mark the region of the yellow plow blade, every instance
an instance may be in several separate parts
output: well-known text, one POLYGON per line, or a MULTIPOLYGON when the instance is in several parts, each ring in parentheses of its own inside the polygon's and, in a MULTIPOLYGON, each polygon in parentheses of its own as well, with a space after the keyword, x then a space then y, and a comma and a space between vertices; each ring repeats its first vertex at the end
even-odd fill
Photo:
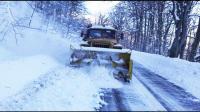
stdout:
POLYGON ((118 49, 106 48, 92 47, 88 47, 80 46, 78 47, 71 47, 72 52, 73 52, 71 56, 70 63, 73 66, 84 66, 95 62, 95 63, 100 65, 111 66, 115 69, 115 73, 114 74, 126 79, 131 80, 132 78, 132 66, 133 62, 131 59, 131 50, 129 49, 118 49))

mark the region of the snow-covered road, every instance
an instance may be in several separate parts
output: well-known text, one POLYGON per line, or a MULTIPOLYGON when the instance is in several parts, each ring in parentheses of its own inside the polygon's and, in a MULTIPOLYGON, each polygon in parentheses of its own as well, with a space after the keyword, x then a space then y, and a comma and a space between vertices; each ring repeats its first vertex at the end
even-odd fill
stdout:
MULTIPOLYGON (((120 110, 127 111, 131 110, 129 106, 125 101, 124 103, 124 96, 122 91, 119 90, 121 89, 103 89, 103 94, 105 95, 101 98, 104 100, 108 103, 107 105, 102 107, 102 108, 99 109, 102 111, 112 111, 110 110, 114 111, 118 111, 120 110)), ((129 100, 131 100, 130 98, 129 96, 129 100)), ((134 98, 133 99, 134 101, 134 98)))
POLYGON ((135 64, 135 75, 144 85, 165 108, 170 111, 171 110, 175 111, 180 110, 200 110, 200 100, 195 97, 191 94, 187 92, 182 88, 168 81, 164 78, 146 69, 139 64, 135 64))
POLYGON ((154 110, 159 110, 178 111, 176 110, 189 111, 200 110, 200 100, 184 90, 184 89, 168 81, 164 78, 156 74, 145 68, 141 65, 137 63, 135 63, 134 68, 134 77, 138 79, 140 83, 140 85, 135 78, 134 80, 133 78, 133 84, 139 88, 144 88, 141 86, 143 86, 149 91, 145 91, 141 89, 138 91, 142 92, 147 95, 145 96, 150 96, 152 95, 156 100, 156 101, 151 99, 138 98, 137 95, 142 95, 140 94, 139 94, 137 89, 131 88, 130 90, 130 87, 134 86, 131 84, 127 84, 122 87, 124 88, 116 89, 105 89, 104 91, 104 95, 103 99, 109 104, 102 107, 101 110, 104 111, 117 110, 115 111, 139 110, 142 108, 143 110, 147 109, 148 110, 153 110, 149 108, 146 106, 150 104, 153 108, 154 106, 154 110), (161 106, 164 109, 158 108, 158 104, 155 104, 157 100, 161 106), (150 103, 149 101, 155 101, 150 103), (150 93, 151 95, 148 94, 150 93))
POLYGON ((105 105, 104 104, 102 108, 100 108, 100 111, 113 111, 111 110, 120 111, 146 111, 150 110, 155 111, 162 111, 166 110, 154 96, 148 90, 136 77, 133 77, 132 81, 129 83, 120 82, 124 85, 120 88, 113 88, 105 89, 104 87, 103 91, 104 97, 103 95, 102 99, 109 104, 105 105))

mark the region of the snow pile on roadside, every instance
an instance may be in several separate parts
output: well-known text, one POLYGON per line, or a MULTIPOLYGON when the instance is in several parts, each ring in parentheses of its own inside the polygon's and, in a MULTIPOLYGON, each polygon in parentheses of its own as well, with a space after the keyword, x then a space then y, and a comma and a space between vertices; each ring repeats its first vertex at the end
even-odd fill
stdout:
MULTIPOLYGON (((82 68, 80 69, 76 69, 64 66, 52 58, 48 56, 42 55, 34 55, 36 56, 31 56, 24 58, 20 58, 14 61, 5 61, 0 63, 0 68, 1 73, 0 75, 1 79, 0 86, 0 110, 92 110, 97 109, 102 106, 99 104, 105 102, 100 99, 101 94, 100 93, 101 90, 99 85, 96 82, 97 80, 89 76, 95 75, 94 72, 90 73, 85 73, 82 68)), ((104 82, 102 78, 101 83, 105 85, 106 80, 104 82)), ((104 68, 99 70, 105 70, 104 68)))
POLYGON ((3 110, 36 110, 41 110, 39 111, 46 110, 44 111, 50 110, 48 111, 57 110, 71 110, 69 111, 76 110, 85 110, 89 111, 94 110, 94 107, 99 108, 100 106, 99 102, 104 102, 100 99, 99 88, 95 88, 95 84, 91 81, 89 77, 82 73, 78 69, 76 72, 70 68, 67 67, 50 73, 43 76, 40 76, 39 80, 34 81, 34 82, 29 84, 25 89, 14 96, 10 98, 3 101, 1 105, 2 105, 3 110))
POLYGON ((8 60, 13 57, 14 57, 12 52, 8 51, 8 50, 1 46, 0 47, 0 62, 7 60, 8 60))
POLYGON ((14 60, 1 62, 0 65, 0 75, 1 79, 0 84, 0 92, 1 90, 0 96, 0 100, 9 96, 13 95, 20 90, 28 83, 36 79, 41 75, 52 69, 60 65, 57 62, 51 58, 47 56, 39 55, 35 56, 14 60))
MULTIPOLYGON (((133 59, 133 63, 134 61, 141 64, 148 69, 155 73, 160 75, 168 80, 173 83, 183 88, 187 91, 191 93, 197 97, 200 98, 200 81, 199 83, 200 77, 200 63, 190 62, 183 60, 175 58, 164 57, 164 56, 146 53, 135 51, 132 52, 132 56, 131 58, 133 59)), ((134 64, 133 65, 134 67, 134 64)))

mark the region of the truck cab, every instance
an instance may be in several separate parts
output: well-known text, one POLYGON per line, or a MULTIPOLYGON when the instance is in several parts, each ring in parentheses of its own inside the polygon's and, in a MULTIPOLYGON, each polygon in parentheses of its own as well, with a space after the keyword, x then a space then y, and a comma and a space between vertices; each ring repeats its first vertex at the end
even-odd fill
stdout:
MULTIPOLYGON (((98 25, 99 26, 95 25, 97 26, 92 26, 88 28, 86 28, 83 32, 82 30, 81 37, 83 37, 83 40, 87 42, 88 43, 81 46, 99 47, 106 48, 122 49, 122 47, 119 43, 118 45, 119 42, 118 42, 120 38, 118 37, 120 37, 118 31, 112 27, 108 27, 107 25, 107 27, 98 25)), ((121 38, 122 40, 122 36, 121 34, 121 38)))

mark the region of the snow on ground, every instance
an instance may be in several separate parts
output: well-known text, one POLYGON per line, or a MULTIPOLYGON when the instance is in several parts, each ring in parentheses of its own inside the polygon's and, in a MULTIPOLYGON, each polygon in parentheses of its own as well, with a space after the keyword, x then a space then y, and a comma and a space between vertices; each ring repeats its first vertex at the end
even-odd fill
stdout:
MULTIPOLYGON (((108 84, 116 84, 114 87, 118 87, 117 86, 117 83, 119 88, 119 82, 111 83, 112 79, 108 75, 99 73, 99 75, 103 76, 106 81, 98 80, 95 78, 99 76, 98 75, 91 73, 85 73, 87 70, 87 66, 83 71, 83 68, 79 68, 75 70, 72 68, 67 67, 62 70, 55 72, 55 74, 58 74, 57 81, 51 86, 49 86, 44 90, 38 94, 35 98, 24 105, 23 110, 72 110, 70 111, 77 110, 87 110, 85 111, 97 109, 101 107, 100 103, 104 103, 100 98, 101 94, 99 94, 101 90, 100 89, 101 87, 105 87, 110 86, 110 87, 112 86, 108 84), (109 78, 110 83, 106 83, 109 78), (89 77, 92 76, 93 74, 93 77, 89 77)), ((99 70, 103 71, 106 69, 102 68, 94 68, 94 71, 99 70)))
POLYGON ((104 66, 92 65, 91 66, 87 66, 79 69, 82 71, 82 72, 92 79, 92 81, 98 89, 99 88, 121 88, 122 86, 122 85, 118 80, 114 79, 112 73, 113 75, 112 71, 113 72, 112 70, 104 66))
POLYGON ((101 88, 108 88, 106 87, 118 88, 122 85, 116 80, 109 76, 109 71, 104 67, 97 67, 93 66, 92 69, 94 70, 88 69, 92 67, 79 68, 75 68, 67 67, 57 62, 53 58, 43 55, 37 55, 35 56, 30 56, 26 58, 21 58, 14 61, 5 61, 0 63, 1 81, 0 88, 1 92, 0 97, 0 110, 93 110, 97 108, 101 107, 100 103, 105 103, 100 99, 101 93, 100 95, 101 88))
POLYGON ((51 72, 47 74, 41 75, 39 79, 34 81, 34 82, 29 84, 21 91, 17 94, 5 100, 4 100, 0 103, 0 107, 4 110, 94 110, 94 109, 99 107, 101 105, 98 103, 102 102, 100 98, 99 90, 87 75, 86 75, 79 70, 75 71, 71 68, 67 67, 61 67, 61 68, 51 72))
POLYGON ((57 67, 59 65, 56 61, 51 58, 48 57, 48 56, 36 55, 38 56, 34 56, 25 58, 17 59, 18 60, 5 61, 1 63, 0 64, 0 75, 1 79, 0 86, 1 93, 0 96, 0 100, 2 100, 2 99, 15 94, 15 92, 20 90, 28 83, 39 77, 40 75, 45 73, 53 68, 57 67))
MULTIPOLYGON (((100 107, 100 103, 105 103, 100 99, 101 93, 100 95, 101 88, 117 88, 121 87, 121 83, 120 83, 110 75, 110 71, 104 67, 94 66, 79 68, 75 68, 67 67, 52 57, 45 55, 32 55, 34 56, 19 57, 14 60, 10 60, 0 61, 0 75, 1 79, 0 86, 0 110, 93 110, 100 107), (38 84, 44 85, 40 88, 38 88, 38 84)), ((1 56, 2 59, 6 59, 6 55, 10 55, 10 52, 2 47, 0 47, 0 52, 6 54, 1 56)))
MULTIPOLYGON (((7 60, 9 60, 13 58, 14 58, 13 53, 4 48, 5 47, 0 46, 0 62, 7 60)), ((15 57, 16 57, 16 56, 15 55, 15 57)))
POLYGON ((200 63, 190 62, 183 60, 175 58, 164 57, 164 56, 146 53, 135 51, 133 51, 132 57, 133 61, 134 63, 134 61, 141 64, 148 69, 155 73, 160 75, 168 80, 173 83, 183 88, 187 91, 195 96, 200 99, 200 81, 199 83, 200 77, 200 63))

